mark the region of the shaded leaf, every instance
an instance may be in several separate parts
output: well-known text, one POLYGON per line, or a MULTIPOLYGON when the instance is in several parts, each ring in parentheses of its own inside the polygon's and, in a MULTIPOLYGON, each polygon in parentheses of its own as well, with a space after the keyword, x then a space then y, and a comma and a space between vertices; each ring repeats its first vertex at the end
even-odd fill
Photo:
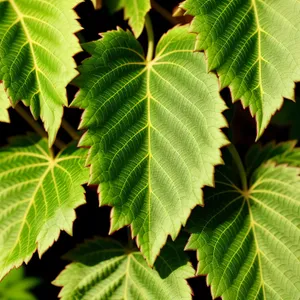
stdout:
POLYGON ((89 129, 79 143, 83 146, 91 146, 87 163, 91 165, 91 173, 90 184, 100 184, 100 197, 101 205, 112 205, 111 232, 119 229, 128 224, 132 225, 133 236, 137 236, 137 243, 148 262, 152 265, 169 234, 175 239, 181 227, 186 221, 192 208, 202 203, 202 195, 201 186, 213 184, 214 165, 222 163, 220 148, 228 141, 219 129, 227 124, 221 112, 226 108, 219 95, 216 76, 206 73, 204 54, 193 52, 195 35, 187 33, 187 26, 174 28, 162 38, 157 47, 155 60, 149 62, 145 60, 142 48, 130 32, 114 31, 105 34, 103 39, 85 45, 85 49, 93 56, 86 60, 80 69, 81 75, 76 81, 81 90, 73 105, 85 109, 80 127, 89 129))
POLYGON ((49 134, 49 145, 52 145, 60 126, 63 113, 63 106, 68 104, 65 87, 77 73, 75 69, 76 65, 72 57, 81 50, 77 39, 73 33, 80 30, 73 7, 78 4, 81 0, 70 0, 66 1, 56 0, 33 0, 29 2, 21 0, 0 0, 0 77, 13 104, 21 100, 28 106, 30 106, 32 114, 36 119, 40 116, 44 123, 44 127, 49 134))
POLYGON ((122 299, 135 300, 139 299, 146 300, 171 299, 191 299, 191 291, 185 279, 194 276, 194 271, 183 251, 185 240, 178 238, 175 243, 171 242, 167 243, 156 263, 154 270, 149 267, 140 252, 123 248, 117 241, 101 239, 87 242, 69 254, 69 258, 75 261, 69 265, 65 269, 54 282, 55 285, 63 287, 59 295, 63 300, 74 299, 122 299))
POLYGON ((47 146, 47 141, 31 135, 26 137, 16 137, 9 146, 0 150, 0 271, 0 279, 11 269, 29 261, 32 255, 37 249, 40 256, 58 239, 61 230, 65 230, 68 234, 72 234, 72 227, 75 216, 74 209, 85 202, 84 195, 84 189, 80 186, 87 182, 88 171, 83 165, 85 158, 86 150, 71 146, 61 152, 54 159, 47 146))
POLYGON ((126 0, 124 4, 124 9, 125 19, 129 19, 129 24, 131 27, 136 37, 139 37, 143 30, 145 21, 145 17, 147 13, 150 9, 151 7, 150 0, 126 0))
POLYGON ((233 100, 241 99, 244 106, 250 106, 251 113, 256 116, 257 124, 257 137, 260 137, 268 124, 273 114, 282 106, 283 98, 294 99, 294 82, 300 80, 300 24, 299 20, 300 8, 300 2, 296 0, 266 0, 262 1, 254 0, 224 0, 218 1, 196 0, 187 0, 183 5, 188 14, 195 16, 192 26, 191 31, 199 33, 196 49, 206 50, 210 70, 217 70, 222 87, 230 86, 232 92, 233 100))

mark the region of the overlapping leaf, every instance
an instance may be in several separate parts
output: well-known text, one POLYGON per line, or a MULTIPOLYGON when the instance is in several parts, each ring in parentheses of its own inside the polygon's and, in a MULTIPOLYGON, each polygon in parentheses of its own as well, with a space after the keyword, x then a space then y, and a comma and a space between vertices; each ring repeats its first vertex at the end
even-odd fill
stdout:
POLYGON ((198 38, 197 49, 206 50, 210 70, 217 70, 222 87, 231 86, 233 100, 241 99, 243 104, 250 107, 251 113, 256 115, 257 123, 257 137, 261 135, 268 124, 272 115, 280 108, 284 98, 294 99, 294 81, 300 81, 300 23, 299 19, 300 9, 300 2, 296 0, 266 0, 262 1, 254 0, 224 0, 220 1, 208 0, 187 0, 183 5, 189 14, 195 16, 191 31, 199 33, 198 38))
POLYGON ((5 122, 9 123, 10 121, 9 115, 8 112, 8 108, 10 107, 10 103, 6 93, 4 89, 4 85, 0 83, 0 122, 5 122))
POLYGON ((155 60, 149 62, 145 60, 142 48, 131 33, 120 30, 106 33, 101 41, 89 43, 84 47, 93 56, 85 62, 80 69, 81 75, 76 81, 81 90, 73 105, 85 108, 81 128, 89 128, 79 144, 91 147, 87 163, 91 165, 91 183, 100 185, 100 204, 113 206, 111 222, 111 232, 129 224, 132 224, 133 236, 137 236, 137 242, 149 263, 153 264, 158 253, 170 234, 175 239, 182 225, 186 222, 192 208, 202 202, 201 186, 213 184, 214 165, 222 163, 219 148, 226 143, 226 139, 219 129, 227 124, 221 113, 225 106, 219 95, 217 81, 214 75, 206 73, 204 54, 193 52, 195 35, 187 33, 187 27, 178 27, 166 34, 159 43, 155 60))
POLYGON ((218 176, 215 190, 208 194, 205 209, 200 209, 192 216, 190 225, 191 237, 186 248, 197 250, 199 262, 198 274, 208 274, 207 281, 211 286, 213 297, 222 296, 224 300, 256 300, 261 299, 265 300, 282 299, 298 300, 300 293, 300 193, 300 153, 299 149, 293 150, 292 143, 275 146, 270 145, 259 151, 256 147, 248 158, 252 157, 254 164, 261 160, 261 164, 255 170, 248 165, 248 170, 253 170, 250 174, 250 189, 242 192, 230 177, 234 170, 221 171, 218 176))
POLYGON ((86 151, 72 146, 63 151, 54 158, 48 149, 46 141, 33 136, 15 138, 11 145, 0 150, 0 269, 0 279, 12 268, 20 265, 23 261, 28 262, 37 248, 40 256, 46 251, 59 236, 60 230, 64 230, 72 235, 72 225, 75 218, 75 208, 84 203, 84 191, 81 185, 88 181, 88 171, 84 166, 85 155, 86 151))
POLYGON ((56 0, 34 0, 30 1, 18 0, 0 0, 0 80, 2 80, 14 105, 20 100, 30 107, 35 119, 40 116, 49 135, 49 144, 53 143, 60 124, 63 111, 63 105, 67 105, 67 100, 65 87, 76 74, 73 56, 81 50, 77 39, 73 33, 81 29, 76 19, 76 14, 72 9, 81 0, 70 0, 66 1, 56 0))
POLYGON ((154 269, 150 268, 140 253, 134 250, 127 249, 123 248, 120 244, 112 240, 106 240, 102 239, 88 242, 69 254, 70 258, 75 261, 69 265, 58 277, 54 282, 55 285, 64 287, 59 295, 63 300, 80 299, 84 300, 95 299, 113 299, 144 300, 191 299, 191 291, 185 279, 193 276, 194 272, 183 250, 185 240, 178 238, 175 243, 167 243, 156 263, 154 269))
POLYGON ((9 275, 4 278, 0 283, 0 300, 36 300, 36 298, 31 291, 31 289, 38 285, 39 281, 37 278, 30 277, 26 278, 24 272, 24 268, 18 268, 20 269, 15 269, 10 272, 9 275))

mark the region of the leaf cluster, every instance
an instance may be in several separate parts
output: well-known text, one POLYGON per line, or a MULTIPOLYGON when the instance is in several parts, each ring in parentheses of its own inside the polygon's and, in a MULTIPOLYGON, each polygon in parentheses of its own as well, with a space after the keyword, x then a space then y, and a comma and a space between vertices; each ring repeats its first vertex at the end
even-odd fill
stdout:
POLYGON ((265 132, 267 127, 287 125, 293 138, 299 138, 298 104, 287 103, 276 116, 272 117, 282 106, 285 98, 295 101, 295 82, 300 81, 300 2, 295 0, 277 1, 187 0, 177 5, 173 15, 154 0, 120 0, 86 1, 86 5, 112 18, 121 12, 130 29, 117 28, 100 34, 99 39, 86 42, 75 12, 82 4, 80 0, 0 0, 0 121, 20 129, 17 123, 10 124, 10 116, 17 112, 36 132, 10 136, 8 143, 0 149, 0 299, 36 299, 29 290, 38 283, 35 279, 25 277, 21 265, 29 262, 36 251, 40 257, 59 239, 62 230, 72 236, 77 207, 86 204, 85 192, 97 187, 100 206, 111 206, 109 236, 127 226, 128 234, 127 242, 110 237, 97 237, 87 240, 67 253, 64 258, 71 261, 52 283, 61 288, 59 297, 63 299, 192 299, 193 292, 187 280, 199 275, 205 275, 213 298, 221 297, 225 300, 271 300, 275 299, 298 300, 300 296, 300 151, 296 141, 260 144, 257 140, 268 141, 265 132), (237 151, 235 118, 242 114, 233 103, 239 100, 248 109, 256 124, 256 139, 245 153, 237 151), (177 24, 158 39, 156 26, 150 21, 155 10, 173 24, 177 24), (70 112, 70 108, 83 110, 80 123, 66 121, 62 114, 70 112), (83 50, 87 58, 75 64, 74 56, 83 50), (198 268, 194 271, 192 255, 187 250, 197 252, 198 268), (230 91, 226 105, 220 89, 230 91), (79 90, 74 98, 70 92, 70 83, 79 90), (58 134, 61 127, 69 137, 58 134), (228 105, 231 113, 223 116, 228 105))

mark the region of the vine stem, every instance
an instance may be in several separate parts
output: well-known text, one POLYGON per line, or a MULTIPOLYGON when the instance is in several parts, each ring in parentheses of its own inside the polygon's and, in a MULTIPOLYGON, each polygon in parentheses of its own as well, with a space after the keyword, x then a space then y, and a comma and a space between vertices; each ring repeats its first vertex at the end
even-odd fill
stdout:
POLYGON ((147 14, 145 18, 145 25, 148 37, 148 47, 147 56, 146 60, 149 62, 153 59, 154 51, 154 35, 153 28, 151 20, 149 16, 149 14, 147 14))
POLYGON ((247 177, 245 169, 239 154, 238 153, 235 146, 232 144, 231 143, 228 147, 229 152, 230 152, 237 167, 238 168, 242 184, 243 191, 246 192, 248 191, 247 177))
POLYGON ((171 13, 163 7, 156 2, 157 1, 151 0, 151 4, 153 9, 155 10, 168 21, 173 25, 177 25, 178 24, 177 20, 175 20, 171 13))
POLYGON ((66 131, 73 140, 77 140, 81 137, 80 136, 77 132, 66 120, 62 119, 62 125, 61 123, 62 128, 66 131))
MULTIPOLYGON (((44 130, 32 117, 22 106, 18 105, 16 105, 15 109, 20 116, 32 127, 34 131, 42 137, 45 138, 47 138, 47 134, 44 130)), ((60 149, 62 149, 66 147, 66 146, 63 142, 58 139, 56 139, 54 144, 60 149)))

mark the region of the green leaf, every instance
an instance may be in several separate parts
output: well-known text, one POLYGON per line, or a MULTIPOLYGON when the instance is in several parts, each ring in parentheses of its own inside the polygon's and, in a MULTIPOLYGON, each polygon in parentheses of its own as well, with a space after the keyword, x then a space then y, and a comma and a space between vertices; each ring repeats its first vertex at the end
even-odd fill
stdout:
POLYGON ((136 37, 139 37, 143 30, 145 21, 145 17, 147 13, 150 9, 151 7, 150 0, 126 0, 124 4, 124 8, 125 18, 129 20, 129 24, 131 27, 136 37))
POLYGON ((84 189, 80 186, 88 181, 88 171, 84 166, 86 150, 71 146, 61 152, 54 158, 47 146, 47 141, 31 135, 26 137, 16 137, 9 146, 0 150, 0 271, 0 279, 11 269, 29 261, 32 255, 37 249, 40 257, 58 238, 61 230, 65 230, 68 234, 72 234, 72 225, 75 218, 75 213, 74 209, 85 202, 84 195, 84 189))
POLYGON ((266 0, 262 1, 254 0, 224 0, 218 1, 196 0, 187 0, 183 5, 188 14, 195 16, 192 26, 191 31, 199 33, 196 49, 206 50, 209 69, 217 71, 220 78, 221 87, 230 86, 232 92, 233 100, 241 99, 244 106, 250 106, 251 113, 256 116, 257 124, 257 137, 260 137, 268 124, 272 115, 282 106, 283 98, 294 99, 294 82, 300 80, 300 24, 299 20, 300 8, 300 2, 296 0, 266 0))
POLYGON ((191 290, 185 279, 194 276, 194 271, 183 251, 185 240, 178 238, 175 243, 168 242, 156 262, 154 270, 149 267, 140 252, 123 248, 117 241, 101 239, 92 241, 82 245, 69 254, 69 257, 76 262, 71 263, 58 277, 53 283, 58 286, 63 286, 59 296, 64 300, 79 299, 85 300, 94 299, 118 299, 147 300, 168 299, 172 300, 177 299, 192 299, 191 294, 191 290))
POLYGON ((39 279, 31 277, 26 278, 24 272, 25 274, 23 267, 18 269, 13 269, 0 283, 0 300, 35 300, 36 298, 31 292, 30 290, 39 284, 39 279))
POLYGON ((9 123, 10 121, 9 115, 8 113, 8 109, 10 106, 10 102, 4 89, 4 85, 0 83, 0 122, 4 122, 9 123))
POLYGON ((205 209, 198 209, 190 219, 189 230, 192 234, 186 249, 197 250, 199 263, 198 274, 207 275, 207 281, 211 286, 213 297, 221 296, 225 300, 248 300, 261 299, 268 300, 281 299, 298 300, 300 293, 300 253, 299 249, 300 235, 300 186, 299 167, 292 167, 296 165, 300 166, 300 149, 293 150, 290 143, 271 148, 271 144, 261 150, 252 150, 252 156, 261 157, 262 164, 253 171, 249 179, 249 190, 241 191, 231 177, 233 170, 224 168, 219 173, 216 180, 216 189, 207 193, 205 209), (271 160, 267 160, 267 153, 273 152, 271 160))
POLYGON ((137 39, 140 36, 143 30, 145 22, 145 17, 147 13, 150 9, 151 7, 150 0, 106 0, 106 4, 110 12, 113 13, 123 8, 124 8, 124 13, 126 21, 127 20, 129 20, 129 24, 137 39))
POLYGON ((73 7, 78 4, 81 0, 70 0, 66 1, 56 0, 33 0, 29 2, 21 0, 0 0, 0 77, 14 106, 21 99, 26 105, 30 106, 32 114, 36 119, 40 116, 44 123, 44 127, 49 134, 49 145, 52 145, 60 126, 63 113, 63 106, 68 104, 65 87, 77 73, 75 69, 76 65, 72 57, 81 50, 77 39, 73 33, 80 30, 73 7))
POLYGON ((220 147, 227 143, 226 138, 219 129, 227 125, 222 113, 225 105, 219 95, 217 80, 213 74, 207 74, 204 55, 193 51, 195 35, 187 33, 187 26, 174 28, 160 40, 156 52, 156 59, 147 63, 141 46, 131 34, 121 30, 109 32, 99 41, 86 44, 85 49, 93 56, 86 60, 80 69, 81 75, 76 81, 81 90, 73 105, 86 109, 80 127, 89 129, 80 142, 81 146, 91 146, 87 163, 91 165, 91 173, 90 184, 100 184, 101 204, 113 206, 110 233, 128 224, 132 224, 133 236, 137 236, 137 243, 148 262, 152 265, 169 234, 175 239, 181 227, 189 217, 191 209, 202 202, 201 186, 213 184, 214 165, 222 163, 220 147))

